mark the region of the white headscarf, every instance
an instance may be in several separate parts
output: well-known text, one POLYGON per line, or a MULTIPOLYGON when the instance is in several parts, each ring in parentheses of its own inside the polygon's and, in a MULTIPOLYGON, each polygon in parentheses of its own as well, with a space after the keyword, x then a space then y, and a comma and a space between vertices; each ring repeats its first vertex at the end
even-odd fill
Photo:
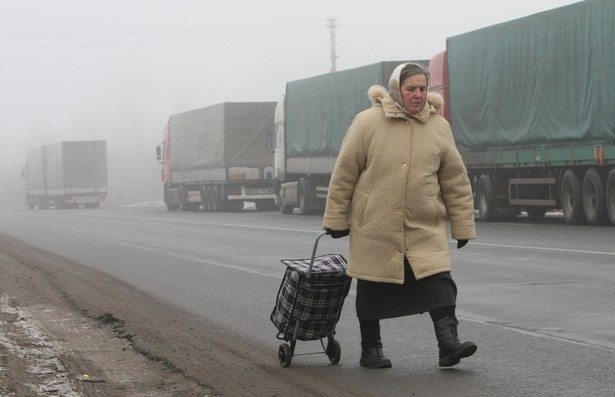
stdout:
POLYGON ((399 108, 406 113, 405 110, 403 98, 401 91, 401 84, 400 77, 403 70, 406 66, 412 65, 417 69, 417 73, 423 73, 427 76, 425 69, 417 63, 412 62, 408 62, 399 65, 395 68, 391 75, 389 82, 389 88, 388 88, 390 95, 394 100, 399 108))

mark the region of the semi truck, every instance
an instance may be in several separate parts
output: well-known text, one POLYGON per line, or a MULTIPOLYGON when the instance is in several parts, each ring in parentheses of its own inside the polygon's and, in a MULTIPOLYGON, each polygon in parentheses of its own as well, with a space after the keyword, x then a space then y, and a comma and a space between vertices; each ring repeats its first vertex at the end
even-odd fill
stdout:
MULTIPOLYGON (((279 210, 285 214, 291 214, 297 207, 300 214, 320 213, 324 209, 330 178, 342 141, 356 114, 371 106, 367 93, 369 87, 376 84, 388 87, 389 78, 395 67, 404 61, 386 61, 346 70, 333 72, 287 83, 284 96, 277 104, 275 112, 274 164, 274 187, 279 210)), ((415 61, 425 67, 429 64, 425 59, 415 61)))
POLYGON ((170 116, 163 133, 163 141, 156 148, 158 162, 162 164, 162 177, 164 202, 168 210, 194 211, 202 208, 206 211, 237 211, 243 209, 246 202, 253 202, 258 210, 277 210, 274 198, 273 187, 273 153, 267 150, 266 140, 271 136, 274 124, 275 102, 226 102, 177 114, 170 116))
POLYGON ((26 204, 30 209, 67 208, 75 208, 82 206, 89 208, 96 208, 106 201, 107 193, 107 150, 105 141, 97 140, 93 141, 65 141, 28 149, 27 160, 22 171, 22 175, 25 180, 25 188, 26 204))
POLYGON ((441 93, 445 100, 443 115, 450 121, 454 136, 467 168, 475 196, 475 205, 482 221, 514 217, 524 212, 531 217, 541 217, 551 210, 561 211, 568 224, 606 225, 615 223, 615 56, 615 2, 611 0, 588 0, 448 38, 445 51, 430 60, 430 90, 441 93))

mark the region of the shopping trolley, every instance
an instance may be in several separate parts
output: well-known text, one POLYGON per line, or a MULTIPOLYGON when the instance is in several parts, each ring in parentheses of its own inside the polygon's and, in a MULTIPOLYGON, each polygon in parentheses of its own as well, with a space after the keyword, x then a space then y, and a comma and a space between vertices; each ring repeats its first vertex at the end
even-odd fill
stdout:
POLYGON ((341 349, 339 342, 334 339, 336 325, 339 320, 344 301, 349 291, 352 279, 346 275, 347 262, 343 256, 338 254, 331 254, 316 256, 318 241, 328 232, 322 231, 316 238, 310 259, 284 259, 280 261, 286 265, 286 270, 277 295, 276 304, 271 314, 270 319, 278 330, 277 338, 286 342, 279 346, 278 355, 278 361, 284 367, 290 366, 294 355, 297 340, 306 341, 319 340, 324 351, 332 364, 336 364, 340 361, 341 349), (327 342, 326 346, 322 340, 326 338, 327 342))

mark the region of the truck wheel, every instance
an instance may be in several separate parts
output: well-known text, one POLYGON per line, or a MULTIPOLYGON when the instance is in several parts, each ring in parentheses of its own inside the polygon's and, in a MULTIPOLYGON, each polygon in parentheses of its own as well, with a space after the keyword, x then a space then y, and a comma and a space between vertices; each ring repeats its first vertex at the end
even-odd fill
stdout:
POLYGON ((606 194, 605 196, 607 212, 609 218, 612 225, 615 225, 615 168, 612 168, 609 173, 607 177, 606 184, 606 194))
POLYGON ((571 225, 575 225, 582 224, 586 222, 583 206, 583 199, 582 188, 580 184, 579 179, 574 171, 568 168, 562 176, 561 189, 561 204, 564 217, 567 223, 571 225))
POLYGON ((211 188, 210 203, 210 208, 211 212, 218 212, 220 209, 218 204, 219 198, 218 191, 216 187, 215 186, 211 188))
POLYGON ((492 180, 489 174, 484 174, 479 178, 476 196, 477 198, 477 205, 481 221, 488 222, 492 221, 495 217, 495 193, 492 180))
POLYGON ((308 186, 307 182, 304 178, 300 178, 299 183, 297 197, 299 209, 301 214, 305 215, 310 213, 309 201, 308 194, 308 186))
POLYGON ((279 188, 278 187, 277 194, 277 202, 279 209, 279 211, 283 214, 292 214, 294 207, 288 205, 284 205, 284 201, 282 197, 281 189, 279 188))
POLYGON ((165 185, 163 194, 164 202, 166 206, 168 211, 174 211, 179 210, 180 206, 181 196, 181 188, 171 188, 165 185))
POLYGON ((202 206, 204 211, 209 212, 211 207, 210 202, 210 191, 209 186, 202 186, 201 189, 201 198, 202 206))
POLYGON ((168 211, 175 211, 179 209, 179 206, 171 202, 170 195, 170 194, 167 188, 165 186, 163 193, 163 200, 165 204, 168 211))
POLYGON ((599 172, 594 168, 590 168, 586 172, 583 182, 583 206, 586 219, 589 224, 595 226, 604 225, 608 223, 607 214, 605 190, 605 184, 603 179, 599 172))
POLYGON ((224 185, 220 185, 218 189, 218 198, 217 203, 218 211, 221 212, 228 211, 228 202, 226 194, 226 190, 224 185))

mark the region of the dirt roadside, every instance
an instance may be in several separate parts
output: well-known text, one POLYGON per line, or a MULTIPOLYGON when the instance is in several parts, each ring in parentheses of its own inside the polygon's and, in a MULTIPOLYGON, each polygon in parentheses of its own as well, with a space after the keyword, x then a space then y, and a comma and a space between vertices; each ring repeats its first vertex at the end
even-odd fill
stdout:
POLYGON ((179 396, 363 396, 361 391, 331 379, 327 380, 306 368, 299 367, 283 369, 272 359, 270 349, 253 345, 187 314, 175 307, 166 305, 110 276, 27 244, 0 233, 0 396, 59 396, 156 397, 179 396))

